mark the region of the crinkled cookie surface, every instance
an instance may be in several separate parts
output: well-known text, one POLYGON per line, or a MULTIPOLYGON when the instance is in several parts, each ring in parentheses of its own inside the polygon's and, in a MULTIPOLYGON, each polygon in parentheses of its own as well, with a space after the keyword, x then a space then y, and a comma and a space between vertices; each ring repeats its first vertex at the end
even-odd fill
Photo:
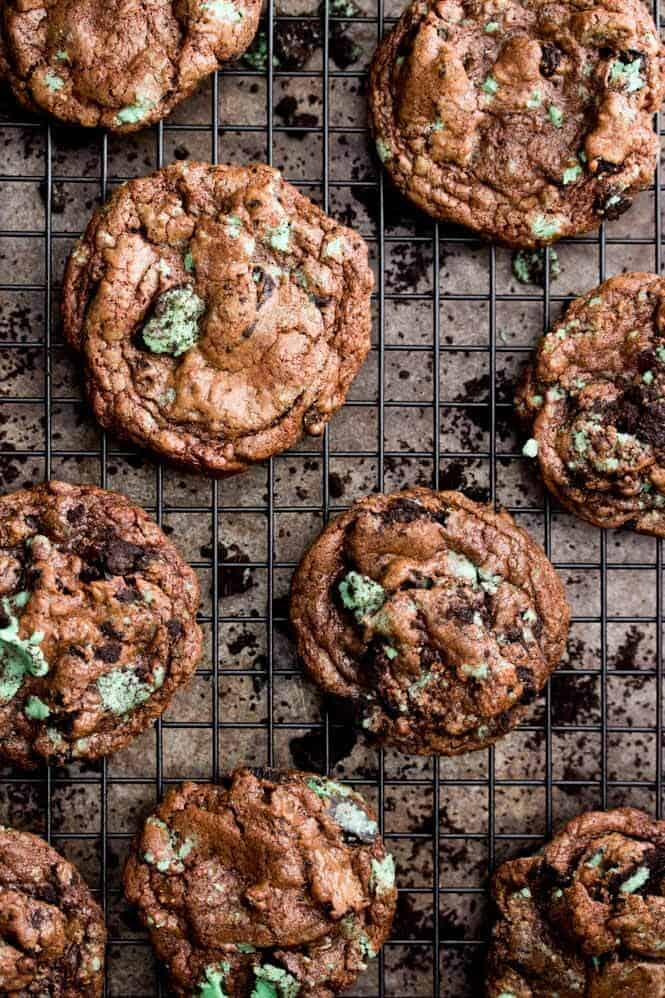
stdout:
POLYGON ((378 155, 398 188, 432 217, 463 224, 486 238, 515 246, 544 245, 562 237, 597 227, 603 220, 616 218, 631 205, 631 195, 651 183, 660 146, 651 123, 665 92, 665 65, 658 31, 640 0, 606 0, 602 2, 535 0, 492 0, 464 2, 415 0, 379 46, 371 69, 370 110, 378 155))
POLYGON ((0 74, 5 76, 19 100, 31 110, 45 110, 66 123, 88 126, 101 126, 117 132, 131 132, 162 119, 221 64, 240 55, 248 47, 257 29, 261 0, 72 0, 4 0, 0 10, 0 74))
POLYGON ((396 903, 394 863, 383 847, 375 817, 361 796, 349 788, 322 777, 292 771, 238 770, 219 785, 186 783, 170 791, 136 837, 123 877, 128 900, 137 905, 158 957, 165 962, 174 994, 221 998, 327 998, 351 984, 379 950, 389 932, 396 903))
POLYGON ((93 219, 69 262, 64 287, 64 318, 66 338, 82 355, 92 407, 103 426, 188 468, 218 475, 234 473, 294 444, 303 433, 318 434, 341 404, 370 347, 370 295, 373 282, 363 238, 329 218, 269 166, 214 166, 186 161, 124 186, 93 219))
POLYGON ((186 565, 156 523, 124 497, 95 487, 53 482, 0 498, 0 756, 25 767, 43 761, 62 764, 72 759, 96 758, 121 748, 163 712, 176 691, 194 671, 201 649, 201 634, 195 618, 200 598, 196 574, 186 565))
POLYGON ((366 497, 328 526, 307 552, 295 575, 292 589, 291 614, 299 652, 310 675, 325 691, 352 699, 363 718, 363 728, 404 752, 454 754, 484 747, 515 726, 557 665, 566 641, 569 613, 563 586, 541 548, 505 513, 497 513, 456 493, 417 488, 399 493, 366 497))

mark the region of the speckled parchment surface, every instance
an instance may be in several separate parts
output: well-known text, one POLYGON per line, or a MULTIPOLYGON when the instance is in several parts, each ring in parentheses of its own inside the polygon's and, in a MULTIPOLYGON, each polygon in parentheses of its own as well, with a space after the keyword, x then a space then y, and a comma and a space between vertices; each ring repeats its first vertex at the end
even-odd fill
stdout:
MULTIPOLYGON (((366 136, 365 73, 378 34, 377 11, 382 8, 387 23, 401 11, 399 0, 337 0, 339 14, 361 18, 353 24, 331 23, 325 79, 322 34, 316 0, 285 0, 279 12, 299 17, 276 24, 272 90, 266 80, 265 34, 259 36, 250 60, 220 76, 217 100, 211 83, 176 110, 164 128, 116 138, 53 127, 26 116, 0 91, 0 486, 4 492, 39 481, 46 475, 118 488, 153 512, 200 574, 205 647, 198 675, 174 703, 160 726, 102 765, 76 766, 31 778, 5 770, 0 776, 0 821, 51 837, 95 889, 105 890, 110 931, 108 990, 112 998, 158 994, 158 977, 145 935, 120 895, 120 876, 130 837, 169 780, 215 777, 215 767, 271 763, 329 770, 339 779, 352 778, 375 804, 383 781, 383 823, 402 889, 392 939, 384 950, 385 995, 418 997, 434 995, 434 857, 438 845, 441 996, 479 997, 488 912, 485 893, 489 864, 537 847, 547 832, 548 804, 554 829, 582 810, 603 805, 603 780, 608 806, 628 804, 656 812, 657 541, 627 532, 602 533, 547 503, 531 463, 522 456, 510 404, 517 372, 548 318, 558 315, 566 299, 621 271, 655 269, 656 206, 653 191, 640 195, 630 212, 606 226, 602 243, 596 236, 557 247, 561 272, 548 291, 514 279, 510 250, 493 251, 455 229, 436 229, 383 186, 383 208, 366 136), (65 256, 108 186, 180 157, 210 158, 216 151, 219 159, 238 163, 268 158, 309 196, 366 236, 378 280, 372 353, 323 441, 313 441, 221 485, 171 470, 100 434, 82 400, 78 371, 62 343, 57 307, 65 256), (371 489, 433 483, 438 429, 439 484, 506 505, 549 551, 564 580, 574 617, 563 667, 523 724, 493 750, 439 762, 370 749, 331 707, 326 728, 323 700, 299 671, 285 619, 292 567, 326 518, 371 489), (51 391, 45 402, 45 345, 50 345, 51 391), (266 105, 272 95, 272 148, 268 150, 266 105), (327 163, 322 133, 326 120, 330 126, 327 163), (432 347, 438 333, 441 347, 437 371, 432 347), (48 216, 47 170, 54 176, 48 216), (209 126, 220 123, 217 150, 209 126), (608 726, 602 755, 602 719, 608 726)), ((356 995, 378 995, 381 965, 375 960, 353 990, 356 995)))

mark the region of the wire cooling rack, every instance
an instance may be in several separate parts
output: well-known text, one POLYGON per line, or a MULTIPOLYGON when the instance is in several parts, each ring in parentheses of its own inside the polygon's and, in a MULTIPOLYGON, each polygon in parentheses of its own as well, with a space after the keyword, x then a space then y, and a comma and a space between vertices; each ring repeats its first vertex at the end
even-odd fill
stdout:
POLYGON ((481 995, 488 873, 501 859, 538 846, 562 821, 587 808, 629 803, 662 814, 662 548, 654 539, 594 530, 557 509, 542 492, 514 437, 510 400, 514 373, 564 301, 623 268, 662 271, 661 176, 620 221, 557 248, 563 269, 556 283, 550 279, 549 256, 542 287, 516 284, 505 250, 482 246, 462 230, 433 224, 397 200, 366 150, 365 71, 374 43, 400 12, 385 0, 366 0, 362 9, 344 0, 328 0, 308 13, 276 13, 270 0, 253 58, 217 74, 200 97, 183 104, 168 121, 134 139, 76 133, 24 115, 5 95, 0 98, 0 409, 0 475, 4 492, 50 476, 116 487, 147 507, 183 549, 201 576, 206 650, 196 679, 155 728, 124 752, 102 763, 28 775, 4 770, 0 780, 0 820, 43 834, 77 863, 102 903, 109 923, 108 996, 139 996, 166 993, 146 938, 123 902, 120 886, 121 865, 136 824, 168 785, 183 778, 212 779, 237 764, 317 766, 354 783, 376 804, 387 842, 397 858, 400 899, 393 937, 353 991, 364 996, 481 995), (266 159, 334 215, 354 224, 367 238, 376 272, 374 349, 346 404, 319 442, 311 440, 237 479, 216 483, 179 474, 100 434, 92 424, 59 333, 58 299, 64 258, 96 203, 105 200, 115 184, 189 153, 212 161, 266 159), (286 622, 288 582, 307 540, 359 494, 417 483, 464 489, 506 506, 541 541, 567 583, 574 613, 568 656, 526 723, 493 749, 455 760, 410 758, 372 749, 355 737, 333 703, 322 707, 294 660, 286 622), (284 53, 285 43, 312 49, 294 60, 284 53))

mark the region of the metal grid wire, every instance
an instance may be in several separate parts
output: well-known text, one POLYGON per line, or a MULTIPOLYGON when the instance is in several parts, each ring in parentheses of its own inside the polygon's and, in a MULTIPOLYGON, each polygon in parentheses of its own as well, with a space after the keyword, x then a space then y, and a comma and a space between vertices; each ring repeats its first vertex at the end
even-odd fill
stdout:
MULTIPOLYGON (((320 462, 321 502, 282 503, 275 487, 278 457, 265 465, 265 501, 229 501, 227 483, 209 482, 199 486, 207 501, 184 504, 169 501, 166 466, 154 465, 154 503, 145 504, 162 525, 173 515, 206 517, 210 533, 210 557, 191 562, 210 582, 210 604, 200 618, 211 640, 197 676, 211 685, 211 714, 207 720, 161 720, 155 728, 153 757, 141 772, 128 775, 113 761, 32 775, 6 772, 0 781, 3 808, 22 826, 34 827, 66 853, 89 849, 93 859, 84 870, 109 918, 109 971, 105 993, 115 996, 162 994, 166 990, 158 974, 154 979, 147 941, 123 915, 117 862, 136 828, 137 816, 119 829, 109 820, 113 790, 138 788, 138 815, 185 773, 174 774, 165 761, 164 738, 179 730, 183 739, 210 737, 209 778, 217 779, 238 736, 264 746, 264 763, 285 763, 276 743, 281 736, 319 732, 326 771, 332 768, 338 724, 326 711, 317 719, 276 720, 276 683, 301 677, 298 668, 276 666, 275 634, 285 626, 284 603, 276 602, 277 579, 290 574, 297 560, 276 557, 279 516, 313 515, 321 525, 342 509, 329 488, 334 460, 375 462, 375 489, 383 491, 389 462, 405 457, 404 449, 386 446, 386 421, 391 410, 427 409, 422 400, 390 398, 386 386, 386 365, 391 353, 407 352, 419 363, 432 362, 432 449, 408 448, 408 457, 431 462, 431 485, 438 488, 449 461, 478 461, 487 468, 489 497, 497 501, 499 467, 523 459, 514 447, 510 453, 498 447, 498 421, 509 415, 510 403, 497 397, 497 371, 504 354, 528 354, 530 345, 505 345, 498 327, 497 310, 506 302, 540 306, 543 332, 548 328, 551 310, 567 298, 553 293, 547 265, 543 289, 501 290, 497 277, 498 249, 487 248, 487 289, 461 292, 441 281, 444 252, 479 250, 479 242, 464 232, 414 219, 406 234, 389 231, 385 216, 393 196, 380 170, 372 180, 332 179, 330 138, 366 132, 364 119, 350 127, 331 124, 331 82, 338 80, 364 82, 366 69, 339 70, 330 61, 330 30, 335 24, 375 26, 377 39, 396 18, 384 16, 384 0, 378 0, 371 14, 334 18, 328 0, 311 16, 278 16, 270 0, 262 25, 267 37, 267 72, 238 66, 217 73, 212 82, 210 121, 190 124, 178 117, 154 127, 154 168, 166 163, 165 140, 181 132, 207 134, 211 161, 223 161, 230 137, 252 132, 264 137, 266 162, 272 163, 276 135, 313 133, 320 142, 320 175, 293 181, 330 211, 332 194, 337 188, 374 190, 377 200, 376 227, 365 232, 376 264, 375 331, 376 391, 374 397, 350 399, 360 418, 373 409, 377 418, 362 447, 334 447, 329 427, 319 448, 310 441, 296 450, 297 458, 320 462), (258 671, 237 666, 220 654, 225 629, 248 622, 265 630, 266 720, 230 720, 220 694, 228 677, 256 679, 258 671), (247 513, 265 518, 265 557, 242 560, 243 570, 265 572, 265 602, 263 612, 227 613, 224 599, 226 574, 239 568, 220 541, 225 522, 247 513), (321 26, 322 69, 287 71, 273 67, 277 25, 291 21, 321 26), (276 83, 294 78, 319 81, 322 123, 276 125, 273 113, 276 83), (445 400, 439 376, 453 354, 484 357, 489 378, 486 401, 445 400), (386 258, 395 244, 426 247, 431 254, 432 288, 426 291, 391 290, 386 281, 386 258), (226 82, 232 77, 265 80, 266 126, 220 120, 226 82), (386 334, 386 311, 391 302, 430 302, 431 341, 408 346, 391 341, 386 334), (459 408, 485 410, 488 448, 444 449, 446 421, 459 408), (447 324, 443 310, 452 302, 486 307, 488 322, 484 342, 468 342, 447 324), (66 817, 73 793, 82 787, 94 803, 90 826, 69 828, 66 817), (22 817, 23 794, 34 794, 39 817, 22 817)), ((418 767, 387 765, 387 754, 377 750, 373 770, 343 775, 376 801, 388 845, 399 852, 400 909, 406 897, 426 910, 425 930, 409 932, 409 916, 398 918, 397 931, 355 992, 364 995, 479 995, 486 925, 449 932, 448 909, 467 904, 482 910, 487 880, 443 874, 444 857, 461 845, 484 849, 486 875, 507 852, 536 847, 556 824, 554 792, 592 790, 600 807, 611 805, 617 791, 646 794, 659 818, 662 812, 662 546, 649 540, 637 558, 612 560, 607 533, 602 533, 595 558, 554 559, 560 572, 598 572, 599 613, 575 613, 575 624, 599 626, 599 653, 592 669, 568 662, 558 677, 599 679, 599 718, 589 723, 554 723, 550 688, 544 693, 544 711, 520 729, 539 738, 543 749, 539 769, 529 776, 497 775, 495 748, 457 765, 435 758, 418 767), (616 723, 608 718, 608 627, 614 624, 645 629, 655 625, 655 652, 646 668, 611 669, 612 677, 638 678, 647 688, 654 724, 616 723), (554 771, 554 738, 559 732, 598 738, 599 775, 559 778, 554 771), (616 614, 607 607, 609 572, 636 572, 644 586, 655 589, 654 614, 616 614), (607 739, 626 732, 653 740, 654 765, 633 764, 628 778, 610 778, 607 739), (543 801, 542 827, 517 809, 517 826, 506 832, 496 821, 497 794, 518 791, 543 801), (472 790, 483 803, 478 830, 443 825, 444 804, 472 790), (432 814, 424 829, 386 827, 387 799, 397 800, 397 825, 412 801, 432 814), (417 849, 427 875, 420 885, 409 882, 408 848, 417 849), (406 973, 400 973, 396 952, 410 952, 406 973)), ((79 394, 55 394, 52 375, 63 349, 57 330, 61 259, 77 232, 59 230, 54 222, 54 184, 97 185, 101 202, 124 177, 111 173, 110 137, 99 132, 89 142, 98 144, 100 169, 89 175, 57 172, 54 154, 57 126, 25 116, 7 99, 0 108, 0 129, 7 145, 22 135, 43 146, 43 177, 7 168, 0 153, 0 242, 43 241, 43 277, 13 281, 4 275, 0 288, 4 307, 23 294, 42 297, 44 327, 31 326, 27 335, 2 338, 3 356, 37 350, 43 367, 43 393, 4 392, 4 403, 42 417, 41 446, 18 447, 2 438, 0 453, 4 490, 11 488, 6 462, 37 461, 40 477, 78 477, 66 464, 91 463, 99 485, 108 486, 110 464, 136 455, 100 433, 99 447, 69 448, 54 431, 54 408, 81 405, 79 394), (5 221, 19 185, 42 180, 43 227, 23 230, 5 221)), ((660 168, 651 194, 653 217, 628 235, 614 235, 603 226, 597 234, 571 241, 597 260, 597 280, 608 277, 608 247, 615 262, 634 247, 651 247, 651 267, 660 274, 662 261, 660 168)), ((546 495, 540 503, 508 505, 509 510, 538 524, 547 554, 551 554, 554 511, 546 495)))

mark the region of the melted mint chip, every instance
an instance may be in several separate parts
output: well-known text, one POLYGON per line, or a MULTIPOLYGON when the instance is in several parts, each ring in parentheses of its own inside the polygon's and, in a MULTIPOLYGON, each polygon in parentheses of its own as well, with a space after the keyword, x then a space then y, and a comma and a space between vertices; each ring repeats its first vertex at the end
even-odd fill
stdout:
POLYGON ((563 123, 563 113, 558 107, 554 105, 550 105, 548 108, 548 115, 549 119, 553 125, 557 128, 561 128, 563 123))
POLYGON ((155 101, 147 98, 143 98, 137 100, 134 104, 123 107, 116 115, 116 124, 136 124, 142 121, 146 116, 155 106, 155 101))
POLYGON ((392 151, 386 142, 381 139, 377 139, 375 144, 378 157, 382 163, 388 162, 392 157, 392 151))
POLYGON ((323 257, 330 257, 337 260, 341 260, 344 254, 345 242, 344 238, 340 236, 333 239, 327 242, 323 250, 323 257))
POLYGON ((27 717, 33 720, 44 720, 50 716, 50 709, 38 696, 29 696, 26 701, 24 711, 27 717))
POLYGON ((256 980, 254 988, 251 994, 251 998, 296 998, 300 990, 300 984, 296 978, 281 968, 270 964, 264 964, 253 967, 256 980))
POLYGON ((288 220, 284 219, 275 227, 268 229, 266 235, 266 240, 273 249, 279 252, 287 252, 289 248, 291 235, 291 224, 288 220))
POLYGON ((621 884, 620 891, 623 894, 631 894, 638 890, 646 884, 650 877, 650 869, 642 866, 637 869, 631 877, 621 884))
POLYGON ((50 70, 45 73, 44 78, 46 86, 53 92, 57 92, 61 90, 65 87, 65 81, 59 76, 50 70))
POLYGON ((226 228, 227 232, 230 238, 235 239, 239 238, 241 234, 243 225, 242 226, 242 221, 237 215, 227 215, 226 228))
POLYGON ((481 681, 488 677, 488 667, 486 663, 480 663, 476 665, 466 664, 462 665, 461 670, 464 675, 475 679, 481 681))
POLYGON ((363 809, 349 799, 334 802, 330 809, 330 813, 333 818, 346 834, 359 841, 365 843, 372 843, 378 833, 378 824, 367 815, 363 809))
POLYGON ((154 691, 163 684, 163 671, 156 668, 153 683, 143 682, 132 668, 119 668, 98 677, 96 686, 101 699, 103 708, 118 716, 123 716, 133 711, 149 698, 154 691))
POLYGON ((499 88, 497 81, 489 74, 485 79, 481 86, 483 92, 491 96, 495 95, 499 88))
POLYGON ((382 861, 373 859, 371 863, 371 883, 377 896, 391 892, 395 884, 395 866, 393 857, 388 853, 382 861))
POLYGON ((239 952, 244 954, 248 954, 256 952, 256 947, 250 944, 242 943, 237 943, 236 948, 239 952))
POLYGON ((567 185, 575 182, 584 173, 582 168, 579 164, 573 165, 575 166, 568 167, 563 170, 562 181, 564 185, 567 185))
POLYGON ((643 57, 639 56, 629 62, 625 62, 620 58, 615 60, 610 67, 609 79, 611 83, 616 83, 628 93, 636 92, 645 86, 645 82, 640 73, 643 57))
POLYGON ((384 588, 378 583, 368 577, 351 570, 339 584, 339 592, 343 603, 346 608, 352 610, 358 621, 374 614, 383 606, 386 596, 384 588))
POLYGON ((235 23, 239 22, 243 16, 241 12, 228 0, 206 0, 201 5, 201 9, 210 13, 215 19, 235 23))
POLYGON ((190 285, 167 290, 157 298, 153 316, 144 326, 141 334, 143 342, 150 351, 157 354, 167 354, 177 357, 191 349, 199 339, 199 322, 205 311, 205 305, 190 285))
POLYGON ((348 797, 352 795, 351 789, 336 782, 323 777, 314 777, 306 780, 306 785, 316 794, 323 799, 335 797, 348 797))
POLYGON ((2 600, 2 616, 6 622, 0 629, 0 703, 9 703, 18 692, 26 675, 41 677, 48 673, 49 667, 39 646, 44 636, 42 632, 34 632, 29 638, 20 638, 19 633, 19 621, 13 611, 24 606, 23 594, 19 593, 15 598, 2 600))
POLYGON ((206 967, 205 972, 205 977, 198 986, 198 998, 228 998, 227 994, 223 987, 225 978, 230 968, 229 963, 225 962, 217 966, 213 965, 206 967))
POLYGON ((535 438, 530 438, 524 445, 522 449, 522 453, 525 457, 532 458, 537 457, 539 447, 538 442, 535 438))
POLYGON ((361 933, 358 938, 358 941, 363 959, 368 960, 376 959, 377 954, 368 937, 365 933, 361 933))
MULTIPOLYGON (((546 271, 546 253, 545 249, 540 248, 532 250, 523 249, 515 252, 512 258, 512 273, 520 283, 544 286, 546 271)), ((549 274, 550 280, 556 279, 561 274, 561 268, 556 250, 549 249, 549 274)))
POLYGON ((475 586, 478 580, 478 568, 464 555, 450 550, 447 555, 447 567, 452 574, 457 577, 468 581, 475 586))
POLYGON ((531 224, 531 229, 534 235, 540 239, 550 239, 558 234, 560 226, 560 220, 556 217, 548 217, 542 214, 538 214, 533 220, 531 224))
MULTIPOLYGON (((144 860, 163 874, 170 871, 181 872, 184 868, 182 862, 194 848, 195 840, 188 837, 181 843, 176 833, 161 819, 152 816, 147 819, 146 823, 159 830, 161 840, 157 854, 150 852, 144 853, 144 860)), ((228 964, 225 971, 228 972, 228 964)))

